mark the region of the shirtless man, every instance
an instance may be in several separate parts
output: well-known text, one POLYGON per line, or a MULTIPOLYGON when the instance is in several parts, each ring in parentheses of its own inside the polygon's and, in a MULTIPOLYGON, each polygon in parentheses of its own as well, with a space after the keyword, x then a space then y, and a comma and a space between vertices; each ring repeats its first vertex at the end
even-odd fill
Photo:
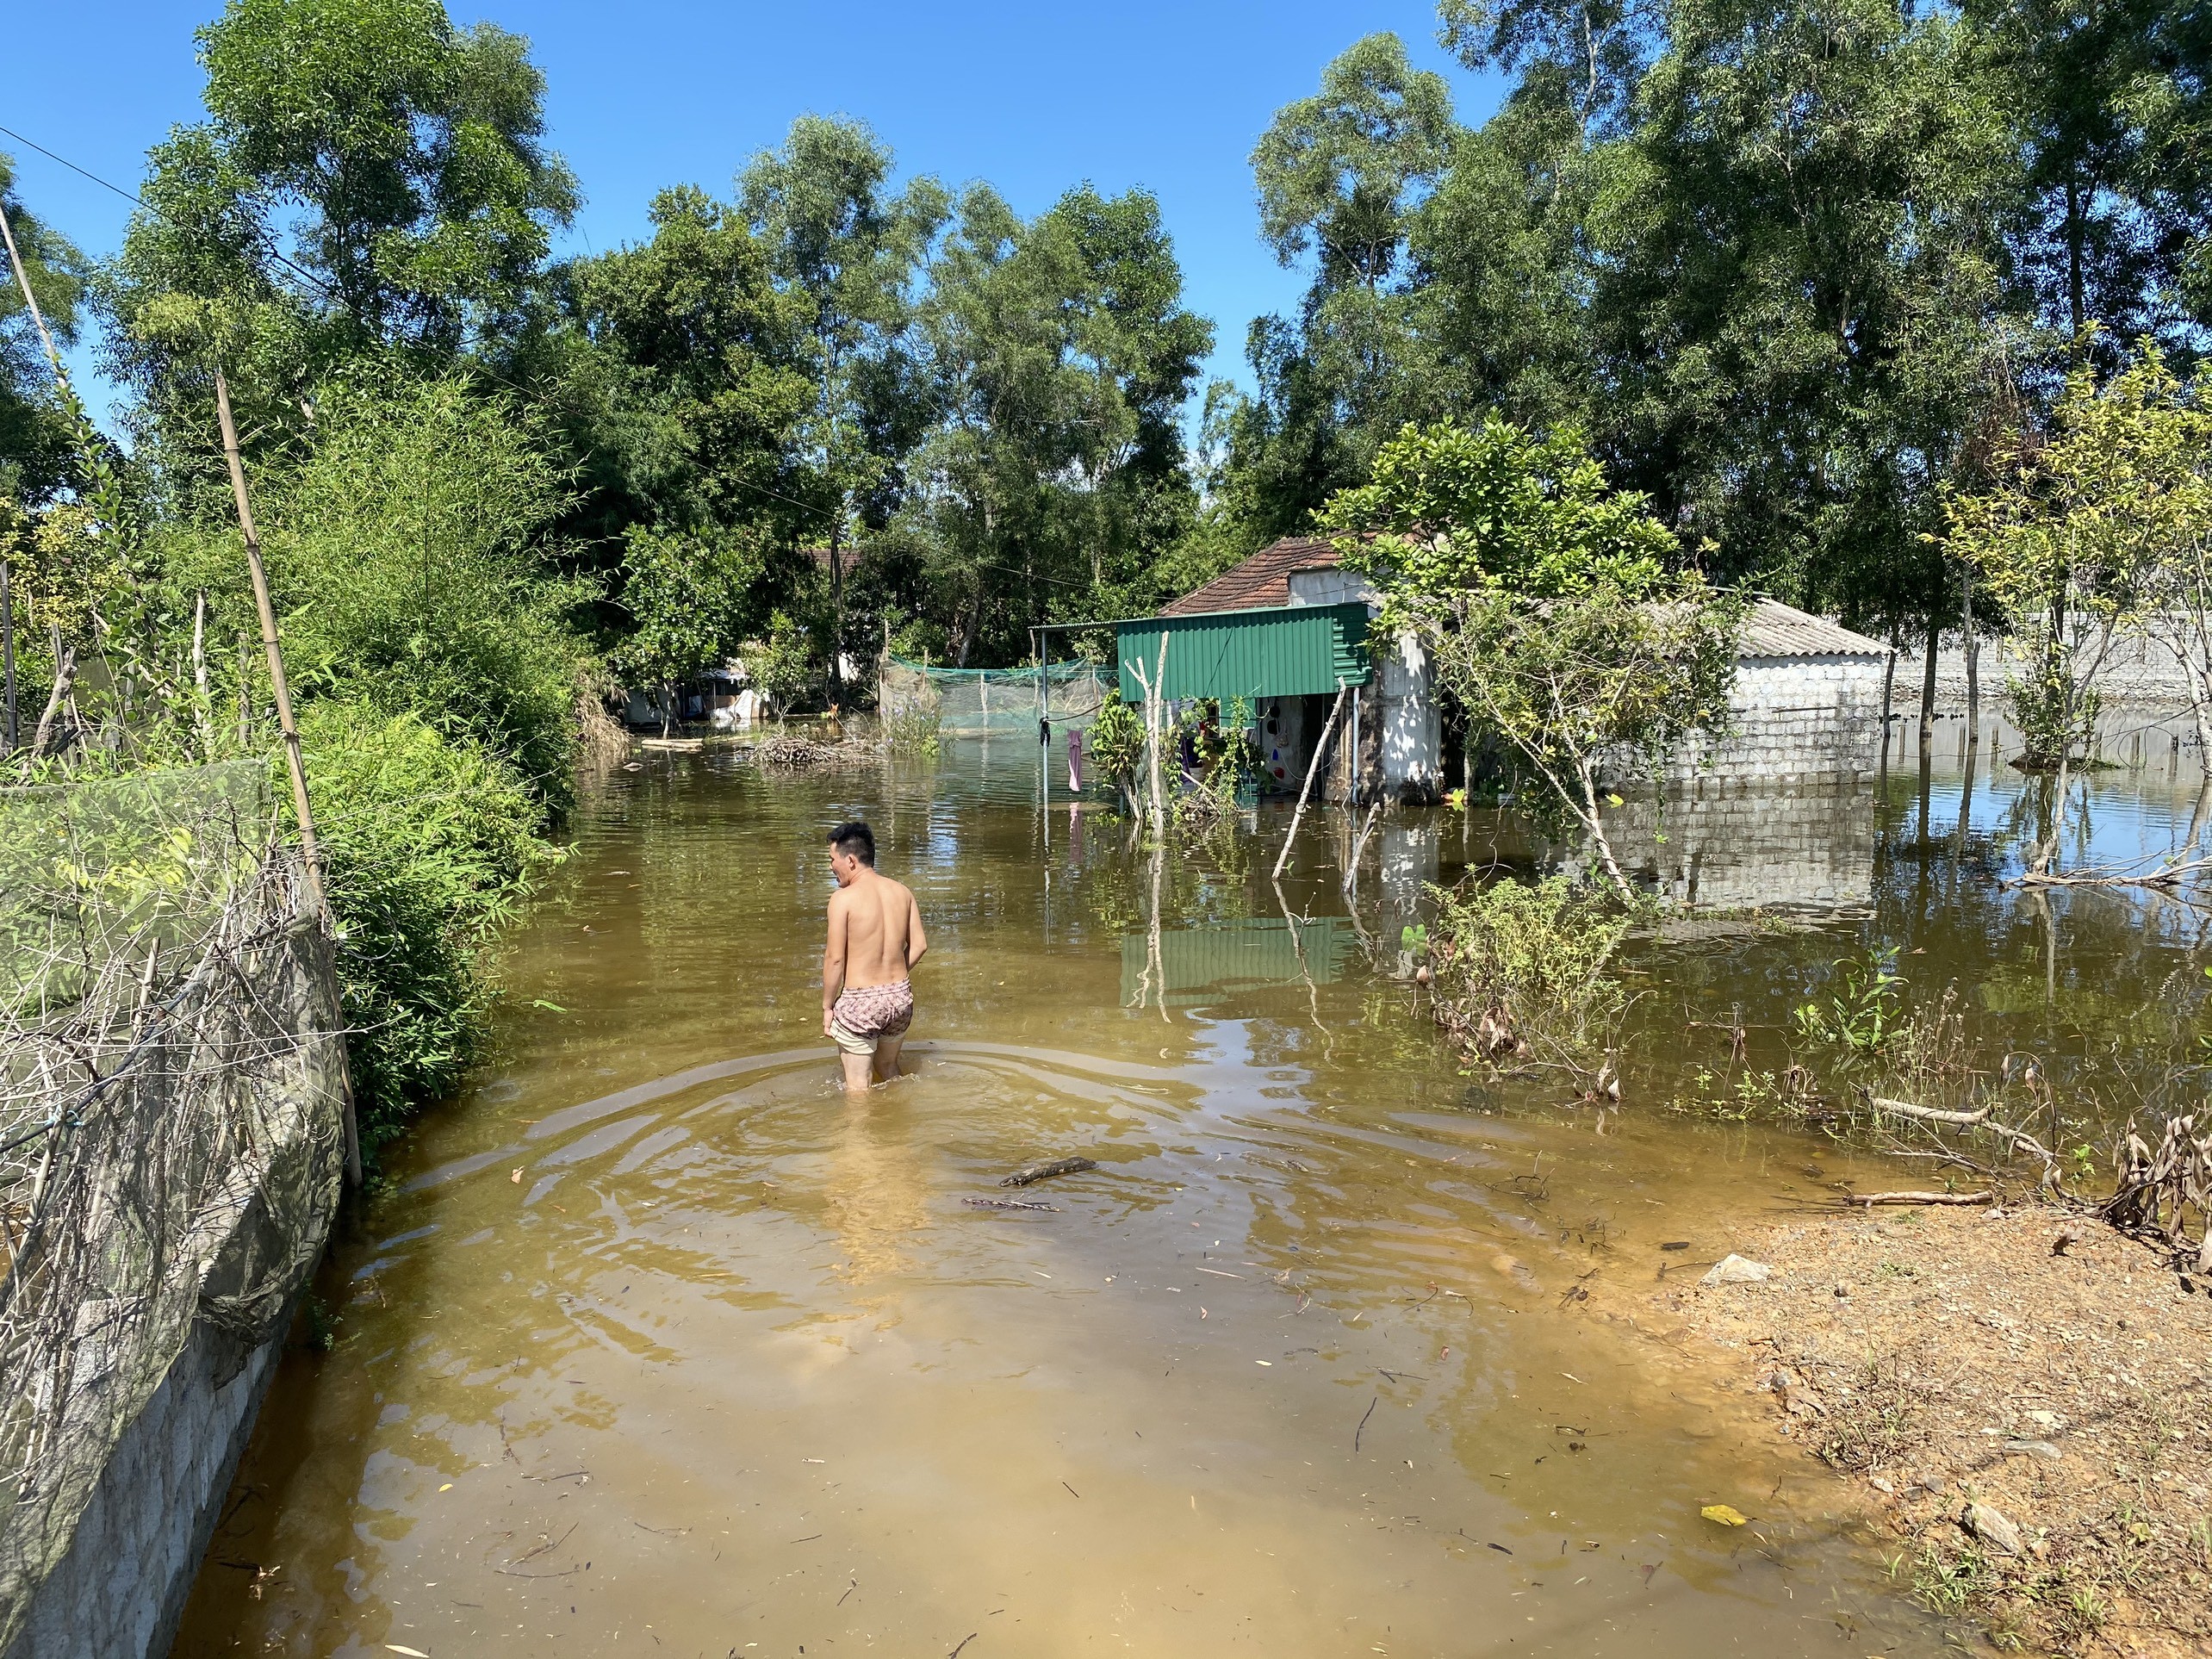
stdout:
POLYGON ((914 1010, 910 973, 929 948, 917 904, 908 887, 875 872, 873 833, 864 821, 839 824, 828 836, 837 889, 829 902, 827 938, 822 976, 824 1035, 836 1041, 841 1052, 844 1088, 852 1094, 865 1091, 878 1076, 884 1081, 897 1075, 899 1051, 914 1010))

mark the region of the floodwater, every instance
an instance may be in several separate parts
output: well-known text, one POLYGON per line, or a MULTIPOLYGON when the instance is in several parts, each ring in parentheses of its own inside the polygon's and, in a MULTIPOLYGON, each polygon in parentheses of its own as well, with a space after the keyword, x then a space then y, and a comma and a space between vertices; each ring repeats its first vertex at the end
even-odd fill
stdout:
MULTIPOLYGON (((1721 1359, 1668 1341, 1667 1291, 1731 1249, 1745 1227, 1885 1170, 1805 1134, 1677 1109, 1689 1075, 1724 1067, 1737 1021, 1774 1051, 1790 1004, 1869 944, 1894 946, 1916 985, 1958 979, 1989 1040, 2101 1077, 2136 1003, 2196 972, 2194 910, 2103 892, 2032 900, 2000 887, 2033 787, 2001 768, 1971 790, 1954 757, 1873 794, 1765 804, 1753 823, 1672 814, 1647 849, 1712 905, 1819 898, 1805 927, 1716 926, 1637 943, 1625 1108, 1600 1122, 1555 1084, 1486 1085, 1461 1074, 1390 968, 1421 888, 1519 846, 1502 821, 1414 812, 1376 830, 1349 904, 1338 878, 1354 832, 1336 813, 1312 817, 1279 901, 1265 875, 1283 823, 1151 864, 1106 814, 1037 804, 1034 749, 954 743, 941 762, 774 778, 718 755, 655 758, 587 804, 562 889, 512 941, 501 1054, 466 1096, 426 1120, 320 1281, 337 1345, 288 1355, 200 1578, 177 1654, 1062 1655, 1935 1654, 1944 1631, 1901 1598, 1832 1476, 1768 1438, 1768 1414, 1721 1359), (929 920, 909 1077, 856 1103, 836 1093, 817 990, 826 825, 864 813, 929 920), (1016 1193, 1050 1211, 984 1211, 1006 1171, 1066 1153, 1099 1167, 1016 1193), (1739 1530, 1699 1519, 1717 1501, 1752 1518, 1739 1530)), ((2197 784, 2149 767, 2097 780, 2086 834, 2097 848, 2171 839, 2197 784)))

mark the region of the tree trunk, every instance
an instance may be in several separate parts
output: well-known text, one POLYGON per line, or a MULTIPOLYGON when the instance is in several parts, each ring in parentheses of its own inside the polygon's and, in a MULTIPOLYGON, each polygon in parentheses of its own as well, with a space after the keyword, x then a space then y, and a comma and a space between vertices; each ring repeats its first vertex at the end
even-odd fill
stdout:
POLYGON ((663 680, 662 685, 662 736, 665 739, 670 736, 674 720, 676 689, 673 680, 663 680))
POLYGON ((1919 728, 1918 746, 1923 757, 1929 753, 1932 746, 1932 722, 1937 680, 1937 664, 1941 632, 1940 617, 1931 610, 1927 624, 1919 728))
POLYGON ((1592 839, 1604 872, 1625 898, 1634 901, 1635 889, 1619 864, 1602 823, 1592 768, 1586 760, 1578 759, 1575 765, 1582 798, 1575 808, 1592 839))
POLYGON ((1959 643, 1967 657, 1967 741, 1970 743, 1981 736, 1981 642, 1974 637, 1974 573, 1973 565, 1963 564, 1959 567, 1959 643))

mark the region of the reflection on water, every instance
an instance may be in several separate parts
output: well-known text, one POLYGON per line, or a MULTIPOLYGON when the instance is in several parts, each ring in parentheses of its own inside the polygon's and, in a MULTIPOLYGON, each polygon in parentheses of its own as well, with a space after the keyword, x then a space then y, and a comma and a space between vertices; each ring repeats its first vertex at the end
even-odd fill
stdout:
MULTIPOLYGON (((2060 895, 2039 908, 1993 880, 2019 842, 2023 782, 1890 776, 1889 795, 1838 811, 1824 850, 1809 812, 1787 834, 1856 909, 1826 926, 1641 942, 1627 966, 1643 982, 1627 1110, 1598 1128, 1542 1083, 1475 1093, 1383 968, 1426 883, 1526 854, 1525 836, 1494 815, 1412 814, 1377 829, 1345 881, 1358 824, 1320 812, 1277 895, 1266 873, 1286 814, 1263 817, 1260 838, 1149 860, 1115 819, 1056 806, 1047 851, 1030 749, 954 744, 941 766, 769 781, 710 756, 657 758, 589 807, 568 892, 514 940, 503 1061, 467 1097, 423 1125, 389 1192, 335 1253, 320 1289, 343 1315, 335 1351, 289 1358, 189 1612, 179 1654, 794 1653, 851 1648, 990 1654, 1536 1650, 1632 1654, 1936 1652, 1942 1633, 1895 1600, 1871 1544, 1845 1535, 1820 1471, 1769 1446, 1761 1410, 1667 1342, 1668 1281, 1728 1252, 1737 1225, 1873 1172, 1793 1134, 1689 1123, 1659 1109, 1680 1069, 1725 1050, 1712 1010, 1774 1026, 1840 954, 1885 942, 1921 978, 1968 981, 1985 1026, 2080 1070, 2112 1063, 2110 1008, 2177 977, 2200 942, 2192 912, 2111 894, 2060 895), (815 985, 826 824, 860 813, 877 823, 884 867, 912 883, 931 921, 909 1078, 854 1103, 836 1090, 815 985), (1098 1168, 1010 1195, 997 1181, 1022 1163, 1078 1152, 1098 1168), (1726 1535, 1696 1513, 1718 1501, 1755 1517, 1726 1535), (961 1201, 1012 1196, 1053 1209, 985 1211, 961 1201)), ((1691 849, 1700 891, 1781 892, 1767 843, 1715 833, 1691 849)), ((2172 801, 2101 782, 2085 822, 2099 846, 2175 822, 2172 801)))

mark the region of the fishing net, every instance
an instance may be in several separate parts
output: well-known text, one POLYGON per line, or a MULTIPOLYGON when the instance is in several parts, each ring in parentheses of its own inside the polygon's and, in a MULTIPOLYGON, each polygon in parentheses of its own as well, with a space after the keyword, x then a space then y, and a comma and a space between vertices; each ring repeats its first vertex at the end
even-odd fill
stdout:
POLYGON ((1088 728, 1117 679, 1115 667, 1079 662, 1047 664, 1043 668, 966 670, 915 664, 892 658, 880 679, 879 706, 886 723, 935 715, 939 731, 954 736, 1008 735, 1035 739, 1040 712, 1040 676, 1043 682, 1043 715, 1055 727, 1088 728))
POLYGON ((283 1318, 319 1254, 339 1193, 345 1081, 342 1027, 329 949, 295 853, 271 847, 263 767, 246 761, 49 790, 0 792, 0 1650, 19 1633, 34 1590, 61 1561, 115 1445, 160 1385, 198 1325, 212 1327, 233 1376, 283 1318))

